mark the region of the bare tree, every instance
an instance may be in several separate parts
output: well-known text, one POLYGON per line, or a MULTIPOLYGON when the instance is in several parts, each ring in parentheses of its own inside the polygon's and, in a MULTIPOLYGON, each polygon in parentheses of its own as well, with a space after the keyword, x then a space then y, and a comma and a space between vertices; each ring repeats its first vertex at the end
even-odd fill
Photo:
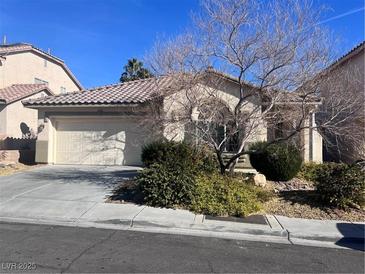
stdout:
POLYGON ((320 82, 315 80, 319 72, 328 65, 330 57, 330 45, 327 31, 318 25, 321 9, 314 9, 308 1, 294 0, 261 1, 247 0, 207 0, 202 2, 202 12, 194 17, 195 27, 187 33, 170 40, 157 43, 147 60, 155 75, 162 75, 161 79, 169 78, 169 85, 159 85, 159 79, 156 83, 158 95, 164 98, 163 105, 151 105, 157 115, 152 115, 148 123, 157 125, 173 138, 184 132, 184 136, 191 135, 195 141, 209 145, 215 151, 222 174, 228 169, 233 170, 240 156, 250 153, 248 143, 260 139, 266 139, 266 128, 280 129, 282 134, 274 136, 269 143, 293 139, 305 129, 331 126, 334 132, 338 128, 329 122, 332 118, 328 117, 320 124, 308 124, 308 116, 317 109, 320 82), (231 153, 224 159, 224 153, 228 148, 231 153))
POLYGON ((329 69, 324 71, 317 77, 316 81, 320 87, 320 94, 324 99, 317 117, 318 124, 321 126, 322 134, 328 151, 341 161, 350 162, 361 159, 365 159, 365 111, 364 106, 365 100, 363 76, 361 71, 356 67, 344 67, 333 70, 329 69))

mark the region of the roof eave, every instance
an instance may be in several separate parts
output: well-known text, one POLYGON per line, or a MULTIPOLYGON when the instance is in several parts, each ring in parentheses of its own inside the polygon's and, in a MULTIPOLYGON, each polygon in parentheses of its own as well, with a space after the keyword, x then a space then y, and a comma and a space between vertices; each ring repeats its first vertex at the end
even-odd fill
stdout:
POLYGON ((43 108, 64 108, 83 107, 101 107, 105 108, 122 107, 135 107, 139 106, 144 103, 126 103, 120 104, 122 103, 116 104, 35 104, 24 102, 23 101, 23 105, 28 108, 36 109, 43 108))
MULTIPOLYGON (((318 101, 306 102, 301 101, 297 102, 289 102, 291 101, 287 102, 283 101, 282 102, 278 101, 280 102, 275 102, 274 105, 304 105, 302 104, 309 105, 320 105, 322 104, 322 100, 318 101)), ((271 102, 263 102, 262 105, 267 105, 272 104, 271 102)))

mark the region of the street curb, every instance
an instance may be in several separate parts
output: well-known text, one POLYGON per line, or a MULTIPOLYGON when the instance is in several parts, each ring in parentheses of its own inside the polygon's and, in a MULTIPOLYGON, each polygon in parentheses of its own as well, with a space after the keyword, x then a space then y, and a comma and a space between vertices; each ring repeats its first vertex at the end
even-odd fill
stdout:
POLYGON ((116 230, 131 231, 151 233, 157 233, 179 235, 201 237, 226 239, 235 240, 240 240, 260 242, 266 242, 286 244, 290 244, 285 236, 271 235, 265 235, 249 234, 240 232, 226 231, 211 231, 187 228, 178 228, 151 226, 137 226, 131 227, 130 225, 116 224, 105 222, 79 222, 76 220, 58 220, 42 219, 18 218, 0 217, 0 222, 9 223, 23 223, 37 225, 51 225, 71 227, 90 228, 111 229, 116 230))
POLYGON ((328 237, 312 235, 301 235, 295 234, 292 236, 293 233, 288 232, 290 233, 288 233, 289 240, 304 240, 313 241, 328 242, 332 242, 347 241, 359 243, 364 243, 365 241, 365 239, 362 237, 349 237, 345 236, 341 237, 336 236, 334 237, 328 237))
POLYGON ((145 221, 140 221, 136 220, 138 221, 133 221, 131 228, 144 228, 146 227, 151 228, 170 229, 174 228, 179 229, 195 231, 210 233, 230 233, 250 235, 257 236, 270 236, 279 237, 287 239, 288 234, 286 230, 278 230, 254 228, 249 228, 241 227, 241 229, 233 229, 227 228, 223 226, 218 226, 199 224, 193 224, 189 226, 175 226, 173 227, 169 225, 162 225, 151 222, 145 221))
MULTIPOLYGON (((225 228, 223 224, 221 226, 207 225, 200 222, 185 226, 175 227, 177 226, 161 225, 146 221, 142 221, 126 219, 99 220, 67 219, 64 218, 60 219, 55 218, 51 219, 41 218, 24 218, 0 217, 0 222, 11 223, 20 223, 44 225, 52 225, 74 227, 108 229, 143 232, 169 234, 189 236, 208 237, 236 240, 242 240, 262 242, 268 242, 297 245, 312 246, 332 248, 350 248, 347 246, 336 243, 352 242, 352 244, 361 248, 364 244, 364 238, 344 237, 325 237, 319 236, 294 234, 284 229, 275 217, 268 215, 267 217, 269 225, 259 225, 247 224, 241 225, 240 229, 225 228)), ((218 221, 220 223, 231 223, 232 222, 218 221)), ((237 222, 233 225, 237 226, 237 222)))

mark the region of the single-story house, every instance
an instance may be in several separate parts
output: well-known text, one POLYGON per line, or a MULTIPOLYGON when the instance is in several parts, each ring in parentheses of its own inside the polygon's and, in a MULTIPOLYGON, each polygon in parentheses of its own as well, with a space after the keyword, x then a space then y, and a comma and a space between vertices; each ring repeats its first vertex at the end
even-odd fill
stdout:
MULTIPOLYGON (((156 96, 156 87, 168 89, 173 85, 173 77, 166 77, 151 78, 104 86, 78 92, 63 94, 28 100, 23 102, 26 107, 38 110, 38 123, 43 129, 38 135, 36 146, 36 162, 54 164, 119 165, 141 165, 140 155, 143 144, 147 143, 157 136, 181 140, 186 137, 184 130, 179 131, 179 127, 174 128, 179 132, 171 132, 167 127, 158 132, 150 132, 147 125, 141 126, 144 117, 149 116, 151 102, 158 102, 163 112, 167 115, 176 113, 177 103, 179 92, 174 92, 163 98, 156 96)), ((322 141, 320 135, 315 130, 305 129, 301 136, 303 147, 303 156, 305 160, 322 161, 322 141)), ((222 100, 226 101, 228 105, 238 100, 236 93, 237 84, 234 79, 217 73, 215 77, 221 77, 225 83, 224 87, 219 91, 222 95, 222 100)), ((267 127, 263 121, 252 141, 267 139, 269 134, 267 127)), ((314 114, 309 116, 308 123, 314 122, 314 114)), ((261 104, 254 98, 250 105, 261 104)))

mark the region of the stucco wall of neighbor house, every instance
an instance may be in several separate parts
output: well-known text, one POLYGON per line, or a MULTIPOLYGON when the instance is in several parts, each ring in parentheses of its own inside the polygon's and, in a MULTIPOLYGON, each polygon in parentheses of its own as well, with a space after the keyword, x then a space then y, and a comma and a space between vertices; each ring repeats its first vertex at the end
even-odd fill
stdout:
MULTIPOLYGON (((7 137, 22 138, 24 133, 26 133, 27 126, 31 130, 36 134, 38 125, 37 118, 38 117, 37 110, 27 108, 22 105, 21 99, 6 106, 6 124, 5 129, 3 133, 5 133, 7 137)), ((36 94, 23 99, 23 100, 41 97, 41 96, 45 96, 48 94, 45 92, 41 92, 36 94)))
POLYGON ((0 135, 7 135, 5 134, 6 130, 7 122, 6 116, 7 118, 7 110, 6 105, 0 105, 0 135))
MULTIPOLYGON (((361 114, 362 118, 359 122, 358 126, 363 128, 362 132, 362 136, 361 140, 363 144, 360 148, 356 145, 352 144, 345 136, 340 140, 332 136, 328 134, 326 136, 330 143, 336 144, 336 139, 338 140, 338 146, 332 146, 328 143, 324 143, 324 155, 326 160, 331 161, 341 161, 351 163, 357 160, 365 157, 365 129, 364 125, 365 119, 365 91, 365 75, 364 71, 365 65, 365 51, 363 48, 359 53, 351 57, 343 62, 337 66, 331 71, 329 73, 329 78, 334 74, 336 78, 339 73, 345 72, 356 76, 357 80, 353 82, 353 87, 358 93, 358 95, 363 103, 361 110, 361 114), (359 151, 362 149, 362 152, 359 151)), ((334 95, 329 88, 323 86, 321 95, 325 98, 323 99, 330 98, 334 95)))
POLYGON ((0 66, 0 89, 14 84, 35 84, 35 78, 49 82, 49 88, 56 94, 61 93, 61 87, 65 88, 67 92, 76 91, 80 89, 61 66, 51 59, 47 59, 44 57, 33 52, 23 52, 19 53, 11 53, 6 55, 6 59, 0 66))

